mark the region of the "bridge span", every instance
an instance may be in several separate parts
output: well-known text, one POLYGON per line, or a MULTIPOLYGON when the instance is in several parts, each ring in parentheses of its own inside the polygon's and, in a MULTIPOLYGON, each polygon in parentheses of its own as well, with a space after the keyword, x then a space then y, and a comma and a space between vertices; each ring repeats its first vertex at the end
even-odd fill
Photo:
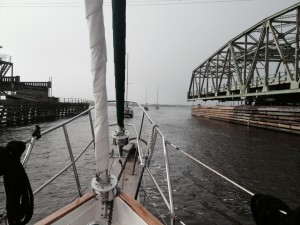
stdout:
POLYGON ((244 100, 249 104, 255 102, 273 102, 281 104, 300 104, 300 87, 299 60, 300 48, 299 50, 300 8, 300 2, 292 6, 264 19, 228 42, 206 60, 193 70, 188 92, 187 97, 188 101, 201 100, 212 100, 227 101, 244 100))

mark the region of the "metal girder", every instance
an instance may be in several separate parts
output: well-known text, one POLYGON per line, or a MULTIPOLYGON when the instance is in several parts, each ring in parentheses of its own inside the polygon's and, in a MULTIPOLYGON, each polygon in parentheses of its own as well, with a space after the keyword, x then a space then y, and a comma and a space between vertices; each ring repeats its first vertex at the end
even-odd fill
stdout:
POLYGON ((296 32, 295 47, 295 76, 296 82, 297 80, 299 84, 300 83, 299 74, 299 34, 300 18, 300 7, 297 7, 296 22, 296 29, 295 27, 296 32))
POLYGON ((265 25, 264 23, 263 28, 262 33, 261 33, 259 41, 257 46, 257 50, 255 51, 251 67, 249 73, 249 74, 246 81, 246 87, 249 87, 251 81, 253 77, 254 69, 255 71, 257 61, 259 54, 259 50, 262 44, 266 33, 265 25))
POLYGON ((289 67, 288 67, 286 58, 282 50, 281 46, 277 37, 274 29, 270 23, 269 22, 268 27, 269 27, 271 32, 273 36, 273 38, 275 42, 281 58, 286 70, 291 80, 293 80, 293 78, 290 71, 289 67))
POLYGON ((245 90, 244 89, 243 80, 242 79, 240 71, 238 65, 237 61, 235 57, 235 52, 233 47, 231 43, 228 44, 230 45, 228 45, 231 52, 233 62, 235 69, 236 74, 239 82, 240 87, 243 87, 240 91, 244 93, 245 90))
POLYGON ((4 76, 5 78, 5 76, 9 70, 12 66, 13 64, 9 62, 1 61, 0 59, 0 80, 1 82, 4 76))
POLYGON ((300 2, 261 21, 228 42, 195 69, 194 69, 188 93, 188 100, 193 99, 207 99, 214 100, 238 98, 243 98, 253 96, 257 93, 264 92, 263 96, 272 95, 275 90, 278 94, 295 93, 300 93, 299 88, 300 78, 299 74, 300 32, 300 2), (195 94, 195 84, 197 89, 195 94))

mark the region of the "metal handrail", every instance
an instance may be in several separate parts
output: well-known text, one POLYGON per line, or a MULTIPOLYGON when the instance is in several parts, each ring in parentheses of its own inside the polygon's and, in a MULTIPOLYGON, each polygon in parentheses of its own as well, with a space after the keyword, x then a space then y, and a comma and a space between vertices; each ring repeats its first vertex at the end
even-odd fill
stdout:
MULTIPOLYGON (((135 102, 129 102, 133 104, 137 104, 142 111, 143 114, 139 134, 133 124, 123 124, 133 128, 136 136, 136 141, 138 149, 140 165, 142 166, 146 166, 146 169, 159 192, 167 207, 170 213, 171 220, 171 224, 174 224, 175 217, 172 188, 170 172, 169 163, 168 151, 167 146, 169 143, 159 128, 139 103, 135 102), (168 188, 168 195, 169 199, 167 199, 158 183, 148 168, 144 163, 144 158, 145 158, 140 146, 140 140, 145 116, 154 127, 156 131, 163 140, 163 148, 168 188)), ((96 107, 91 107, 91 108, 64 122, 46 130, 41 132, 41 137, 51 132, 60 128, 64 130, 65 137, 67 144, 71 160, 71 163, 66 166, 60 171, 33 192, 34 196, 38 193, 51 183, 67 170, 71 167, 73 167, 74 174, 78 190, 80 197, 82 193, 76 167, 76 162, 90 146, 94 141, 94 137, 93 124, 92 120, 91 111, 96 107), (66 125, 70 123, 80 117, 89 113, 89 118, 91 126, 92 134, 92 139, 89 143, 79 155, 74 159, 70 142, 66 128, 66 125)), ((36 141, 38 137, 33 137, 28 141, 30 141, 29 145, 22 163, 24 167, 26 167, 36 141)), ((118 124, 111 124, 108 126, 115 126, 118 124)), ((112 100, 108 102, 113 102, 112 100)))
POLYGON ((62 174, 68 169, 75 164, 78 160, 94 141, 91 141, 84 149, 74 160, 75 161, 71 163, 65 167, 59 172, 50 179, 47 181, 32 193, 34 194, 32 195, 36 195, 38 193, 48 185, 62 174))
MULTIPOLYGON (((70 119, 60 124, 46 130, 41 132, 41 137, 61 127, 70 123, 80 117, 88 113, 90 114, 91 110, 95 109, 94 108, 94 107, 89 108, 91 109, 85 110, 85 111, 70 119)), ((33 137, 29 140, 28 140, 30 143, 28 147, 24 158, 22 163, 24 167, 25 168, 26 168, 28 161, 32 151, 33 145, 34 147, 35 141, 38 139, 35 137, 33 137)), ((91 125, 92 124, 92 120, 90 120, 91 125)))
MULTIPOLYGON (((143 123, 144 117, 145 114, 146 116, 149 121, 154 127, 154 128, 163 140, 163 147, 165 164, 167 179, 168 188, 169 202, 167 200, 157 182, 153 176, 148 168, 146 168, 146 169, 150 176, 160 193, 168 208, 170 212, 171 221, 171 225, 173 225, 174 224, 175 216, 174 208, 173 195, 171 180, 169 164, 168 150, 166 145, 169 143, 158 126, 150 117, 148 114, 140 104, 136 102, 133 102, 127 101, 134 104, 137 104, 143 112, 143 115, 141 123, 143 123)), ((142 127, 141 125, 140 132, 141 134, 142 127)), ((138 140, 140 139, 139 137, 138 140)))
MULTIPOLYGON (((37 194, 56 179, 68 169, 72 166, 73 168, 75 178, 79 194, 79 196, 82 196, 82 190, 81 190, 79 178, 77 172, 76 166, 75 164, 80 157, 82 156, 92 143, 94 143, 94 139, 95 137, 93 129, 93 123, 92 119, 91 112, 94 108, 95 107, 91 107, 91 108, 60 124, 46 130, 40 133, 41 137, 59 128, 63 128, 66 141, 68 148, 71 161, 71 163, 65 167, 59 172, 39 187, 33 192, 33 196, 37 194), (87 114, 89 114, 90 122, 92 133, 92 139, 89 143, 78 156, 74 159, 73 154, 73 153, 67 131, 66 126, 68 124, 80 117, 87 114)), ((37 137, 33 137, 27 141, 28 142, 25 143, 30 142, 30 143, 26 151, 25 156, 22 163, 23 167, 26 168, 29 158, 32 152, 33 147, 37 139, 37 137)), ((7 216, 5 213, 0 219, 0 223, 4 221, 6 225, 7 223, 7 216)))
MULTIPOLYGON (((73 152, 71 146, 69 137, 67 132, 66 125, 70 123, 76 119, 88 113, 90 113, 89 114, 91 118, 91 110, 95 109, 93 107, 89 109, 66 121, 60 124, 42 132, 41 133, 41 137, 59 128, 63 128, 64 133, 71 161, 71 164, 70 164, 63 169, 57 174, 55 175, 47 181, 36 190, 32 193, 35 195, 36 194, 57 178, 64 172, 69 168, 72 166, 79 194, 79 196, 82 196, 82 192, 80 183, 75 163, 82 155, 94 141, 94 135, 92 140, 84 150, 74 159, 73 152)), ((34 145, 37 139, 37 137, 33 137, 30 139, 30 143, 28 147, 24 158, 22 163, 24 168, 26 168, 28 161, 32 151, 34 145)), ((91 127, 93 127, 92 122, 90 119, 91 127)))

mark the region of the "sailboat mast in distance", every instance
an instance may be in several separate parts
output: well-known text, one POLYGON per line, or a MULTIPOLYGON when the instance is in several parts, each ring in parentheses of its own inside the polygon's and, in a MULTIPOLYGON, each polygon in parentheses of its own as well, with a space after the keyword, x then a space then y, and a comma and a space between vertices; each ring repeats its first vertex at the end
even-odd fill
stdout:
POLYGON ((147 112, 149 110, 148 106, 147 97, 147 87, 146 90, 146 102, 144 108, 147 112))
POLYGON ((127 56, 126 71, 126 101, 128 101, 128 69, 129 71, 128 63, 129 59, 129 55, 127 52, 127 56))
POLYGON ((158 110, 159 109, 158 102, 158 97, 159 89, 159 85, 157 88, 157 100, 155 108, 156 109, 158 110))

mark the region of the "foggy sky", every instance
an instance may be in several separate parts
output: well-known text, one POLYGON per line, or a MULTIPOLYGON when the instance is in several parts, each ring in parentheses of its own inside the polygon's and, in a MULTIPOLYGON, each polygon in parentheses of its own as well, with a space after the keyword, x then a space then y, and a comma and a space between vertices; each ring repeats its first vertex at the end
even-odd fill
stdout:
MULTIPOLYGON (((186 100, 191 74, 194 69, 228 41, 249 28, 263 19, 298 2, 294 0, 262 0, 227 2, 199 3, 199 0, 171 1, 144 0, 145 4, 141 4, 142 1, 137 1, 136 6, 128 0, 126 45, 129 56, 129 65, 128 69, 129 79, 129 100, 145 103, 147 89, 148 103, 156 103, 156 90, 159 86, 159 103, 166 104, 188 104, 186 100), (165 3, 179 3, 160 5, 165 3)), ((78 7, 73 7, 69 4, 65 7, 33 7, 29 3, 43 3, 42 0, 29 1, 29 0, 18 1, 26 4, 21 7, 17 4, 13 7, 5 7, 3 3, 14 2, 0 0, 0 46, 3 46, 0 53, 13 56, 14 75, 21 75, 21 81, 48 81, 51 76, 53 80, 53 97, 72 97, 93 100, 90 66, 90 54, 88 33, 83 2, 69 0, 61 1, 67 3, 79 3, 78 7)), ((114 99, 114 84, 112 28, 112 19, 111 8, 110 4, 105 4, 104 9, 107 48, 108 50, 107 79, 108 99, 114 99)))

